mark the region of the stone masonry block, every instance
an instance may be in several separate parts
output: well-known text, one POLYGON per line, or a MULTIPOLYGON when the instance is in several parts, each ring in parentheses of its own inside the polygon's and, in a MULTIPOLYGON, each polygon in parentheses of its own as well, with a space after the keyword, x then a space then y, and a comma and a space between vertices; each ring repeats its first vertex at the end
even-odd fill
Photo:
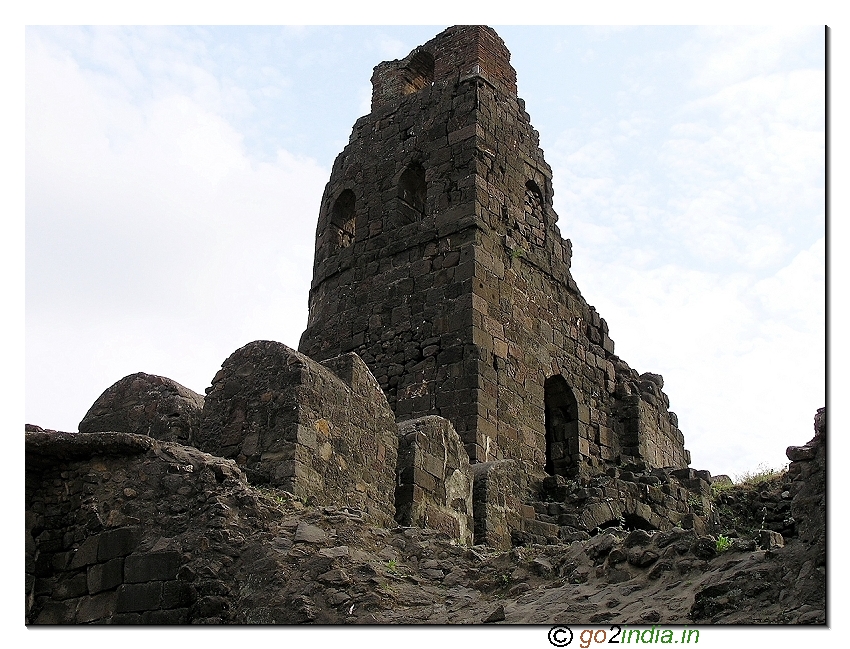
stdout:
POLYGON ((115 611, 117 600, 117 592, 113 591, 82 598, 77 609, 75 622, 80 623, 88 623, 111 618, 115 611))
POLYGON ((159 580, 169 580, 175 578, 182 562, 181 553, 165 551, 163 552, 152 552, 144 554, 127 556, 124 562, 124 582, 129 583, 135 583, 159 580))
POLYGON ((527 489, 522 472, 518 470, 518 462, 511 460, 503 460, 470 465, 473 476, 473 507, 475 523, 475 543, 484 543, 494 548, 507 549, 511 547, 511 531, 520 531, 522 527, 523 504, 527 497, 527 489))
POLYGON ((223 364, 207 394, 199 436, 201 449, 211 453, 234 458, 251 481, 257 483, 269 482, 283 487, 302 497, 314 496, 319 503, 361 507, 368 501, 371 515, 381 524, 393 521, 396 456, 398 445, 395 418, 380 385, 357 354, 347 353, 320 363, 280 343, 272 341, 255 341, 235 351, 223 364), (235 402, 246 405, 234 409, 235 402))
POLYGON ((123 582, 123 575, 124 559, 119 557, 103 563, 94 565, 89 567, 87 573, 87 580, 88 590, 90 594, 95 594, 105 590, 109 590, 115 588, 123 582))
POLYGON ((73 569, 96 563, 98 558, 99 536, 95 535, 87 537, 75 552, 69 567, 73 569))
POLYGON ((127 584, 121 585, 117 591, 117 600, 115 612, 120 613, 156 610, 160 608, 160 604, 162 591, 162 582, 157 581, 148 583, 127 584))
POLYGON ((399 423, 398 482, 395 493, 396 503, 396 520, 402 525, 418 525, 441 530, 465 544, 471 544, 473 530, 472 509, 472 481, 469 465, 469 459, 462 441, 448 420, 434 415, 399 423))
POLYGON ((141 536, 141 530, 136 527, 127 527, 107 531, 101 534, 99 538, 98 551, 98 561, 107 561, 114 558, 128 555, 133 552, 141 536))

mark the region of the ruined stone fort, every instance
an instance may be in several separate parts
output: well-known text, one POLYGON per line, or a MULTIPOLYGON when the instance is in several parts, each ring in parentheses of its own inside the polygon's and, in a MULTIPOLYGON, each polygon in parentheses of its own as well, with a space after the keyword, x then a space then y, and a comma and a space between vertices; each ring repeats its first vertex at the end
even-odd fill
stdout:
MULTIPOLYGON (((401 450, 411 443, 416 447, 402 458, 411 464, 398 473, 396 507, 399 515, 416 510, 450 479, 442 465, 456 469, 467 464, 480 493, 478 513, 458 504, 451 516, 474 515, 480 540, 502 543, 536 517, 522 507, 527 489, 538 489, 546 476, 585 479, 604 474, 619 477, 618 467, 678 471, 692 488, 700 486, 687 471, 689 456, 658 374, 639 374, 617 356, 605 320, 584 300, 570 274, 571 243, 561 236, 553 206, 552 174, 517 89, 509 52, 493 29, 475 26, 448 29, 401 60, 382 63, 374 69, 371 113, 355 122, 349 144, 336 160, 320 206, 308 323, 298 350, 319 363, 355 353, 375 378, 399 425, 401 450), (515 494, 514 506, 499 512, 506 520, 494 522, 491 504, 515 494)), ((690 512, 679 488, 660 493, 661 478, 651 481, 655 502, 620 484, 596 503, 565 513, 573 528, 590 530, 628 516, 635 524, 657 529, 677 522, 690 512)), ((328 469, 316 462, 312 426, 307 440, 293 440, 305 455, 288 464, 292 489, 316 490, 328 469)), ((245 460, 269 473, 282 470, 263 462, 260 448, 245 460)), ((556 536, 555 521, 529 528, 556 536)), ((210 450, 224 450, 217 436, 206 437, 210 450)), ((225 451, 235 457, 240 452, 231 445, 225 451)))
POLYGON ((151 621, 186 621, 188 607, 179 577, 186 555, 168 545, 204 515, 222 535, 234 501, 217 506, 190 480, 202 480, 208 490, 238 480, 389 528, 418 528, 439 532, 458 545, 506 549, 525 544, 560 544, 589 539, 609 527, 644 531, 680 529, 703 535, 714 525, 707 471, 694 471, 660 374, 637 372, 618 356, 606 322, 584 298, 570 273, 572 243, 562 235, 553 206, 552 174, 518 91, 508 49, 492 28, 456 25, 401 58, 379 64, 373 72, 371 112, 354 123, 349 143, 336 159, 319 207, 308 321, 297 351, 275 341, 253 341, 228 356, 202 396, 167 378, 140 373, 123 378, 103 393, 80 422, 79 433, 54 433, 30 426, 27 450, 28 612, 41 621, 87 621, 144 610, 151 621), (147 527, 154 521, 180 530, 154 537, 147 527))

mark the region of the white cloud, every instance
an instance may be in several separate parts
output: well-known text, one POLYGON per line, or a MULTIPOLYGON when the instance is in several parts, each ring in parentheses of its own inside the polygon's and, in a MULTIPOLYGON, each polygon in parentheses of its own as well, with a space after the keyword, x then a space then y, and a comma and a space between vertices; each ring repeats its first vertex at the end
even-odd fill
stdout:
MULTIPOLYGON (((607 320, 619 354, 639 371, 661 371, 697 467, 735 474, 765 461, 775 466, 785 463, 784 447, 806 441, 814 413, 825 402, 824 269, 824 73, 800 49, 818 43, 813 30, 732 29, 701 30, 678 51, 690 76, 644 79, 640 68, 599 96, 618 96, 617 122, 602 108, 560 135, 547 157, 552 164, 561 231, 573 240, 573 273, 585 296, 607 320)), ((660 49, 657 55, 646 54, 642 60, 666 61, 660 49)))
POLYGON ((235 348, 258 337, 274 338, 296 347, 305 322, 316 213, 328 170, 280 149, 274 161, 258 162, 247 156, 241 134, 215 108, 223 108, 205 71, 183 67, 179 73, 205 87, 202 92, 180 92, 171 82, 141 95, 126 91, 132 70, 101 72, 81 68, 68 55, 47 49, 36 37, 28 39, 27 120, 27 336, 28 381, 27 409, 41 425, 73 430, 94 397, 92 385, 99 385, 98 392, 128 373, 142 371, 166 375, 202 392, 218 366, 235 348))
MULTIPOLYGON (((800 61, 810 60, 800 53, 810 48, 815 31, 821 28, 807 26, 742 26, 702 27, 697 29, 695 38, 688 41, 681 49, 679 54, 692 62, 694 73, 688 81, 695 86, 710 89, 728 85, 770 72, 784 65, 799 65, 800 61)), ((811 52, 816 58, 818 53, 811 52)))
POLYGON ((385 60, 392 60, 399 59, 407 55, 410 50, 402 41, 382 34, 377 41, 378 54, 385 60))
POLYGON ((799 253, 788 266, 781 269, 774 275, 756 283, 753 289, 754 296, 759 300, 765 319, 775 320, 802 333, 811 335, 823 342, 825 313, 825 239, 821 238, 809 248, 799 253))

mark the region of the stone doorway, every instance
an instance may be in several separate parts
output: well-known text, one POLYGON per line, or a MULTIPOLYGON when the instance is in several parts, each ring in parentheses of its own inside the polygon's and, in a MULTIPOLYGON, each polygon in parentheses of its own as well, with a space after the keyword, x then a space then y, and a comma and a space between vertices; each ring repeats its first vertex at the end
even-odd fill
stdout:
POLYGON ((546 456, 545 471, 550 475, 574 476, 577 472, 579 461, 579 434, 577 401, 573 392, 563 376, 557 375, 547 378, 544 387, 546 456))

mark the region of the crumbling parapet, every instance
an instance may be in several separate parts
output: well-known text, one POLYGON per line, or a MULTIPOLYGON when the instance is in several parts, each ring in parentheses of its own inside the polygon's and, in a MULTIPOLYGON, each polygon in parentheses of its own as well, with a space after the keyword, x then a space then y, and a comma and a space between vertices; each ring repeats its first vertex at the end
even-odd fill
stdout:
POLYGON ((713 531, 715 516, 710 497, 710 474, 706 471, 695 471, 691 469, 650 468, 644 462, 636 461, 619 468, 609 468, 606 474, 568 479, 560 475, 547 476, 540 485, 535 498, 528 499, 535 520, 523 520, 522 531, 515 540, 522 543, 557 543, 583 539, 609 527, 665 531, 677 526, 703 534, 713 531))
POLYGON ((787 448, 786 455, 790 461, 788 475, 791 480, 790 494, 792 498, 791 515, 796 523, 798 537, 806 543, 819 545, 823 560, 825 561, 826 498, 826 408, 819 408, 815 416, 814 421, 815 436, 803 446, 791 446, 787 448))
POLYGON ((523 529, 524 518, 534 521, 534 510, 525 505, 528 495, 527 478, 521 469, 520 463, 514 460, 502 460, 471 465, 473 480, 473 506, 475 526, 474 540, 476 544, 484 544, 497 549, 509 549, 513 545, 512 536, 523 529))
POLYGON ((690 453, 684 447, 684 436, 678 428, 678 419, 675 413, 668 411, 669 399, 663 391, 664 381, 661 375, 647 372, 638 376, 632 369, 618 376, 617 392, 619 399, 616 411, 622 427, 621 439, 623 459, 643 461, 654 467, 686 468, 690 463, 690 453))
POLYGON ((403 97, 422 90, 435 83, 444 85, 457 83, 471 78, 480 79, 491 85, 498 86, 501 91, 516 95, 516 74, 510 63, 510 53, 502 40, 492 28, 481 25, 452 26, 439 35, 413 51, 405 59, 383 62, 375 67, 372 79, 372 112, 377 112, 397 104, 403 97))
POLYGON ((351 506, 369 512, 378 523, 387 524, 393 520, 396 457, 398 444, 395 419, 379 386, 363 362, 354 354, 347 354, 320 364, 280 343, 271 341, 256 341, 237 350, 224 362, 207 393, 198 445, 202 450, 235 460, 252 482, 277 485, 301 497, 313 496, 319 503, 351 506))
POLYGON ((473 541, 473 482, 468 458, 462 441, 448 420, 438 416, 427 416, 399 423, 398 483, 396 487, 396 520, 400 525, 426 527, 442 531, 463 544, 471 545, 473 541))
POLYGON ((186 446, 128 433, 72 433, 42 431, 26 433, 25 552, 26 622, 40 624, 105 623, 184 624, 213 616, 210 599, 217 599, 219 621, 227 621, 225 598, 203 597, 222 583, 218 574, 197 575, 199 562, 211 563, 210 554, 220 561, 224 555, 219 548, 208 554, 210 538, 223 538, 225 528, 234 529, 234 503, 256 515, 256 500, 238 467, 231 461, 216 458, 186 446), (194 570, 187 567, 194 559, 194 570))

